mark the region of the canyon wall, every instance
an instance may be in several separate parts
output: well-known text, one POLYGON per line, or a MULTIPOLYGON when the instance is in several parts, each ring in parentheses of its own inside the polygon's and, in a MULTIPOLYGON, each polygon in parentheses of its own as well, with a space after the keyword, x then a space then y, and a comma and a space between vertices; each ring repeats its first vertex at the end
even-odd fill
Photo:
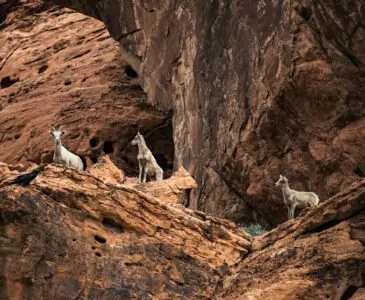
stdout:
POLYGON ((365 40, 364 33, 365 1, 286 1, 282 0, 242 1, 159 1, 123 0, 113 1, 69 0, 57 2, 99 19, 105 23, 112 37, 117 40, 140 76, 142 85, 148 96, 148 101, 160 109, 173 111, 173 132, 175 147, 175 164, 182 164, 197 180, 200 189, 191 194, 191 207, 236 220, 255 220, 274 225, 285 219, 280 191, 273 186, 280 173, 288 177, 292 186, 297 189, 313 190, 324 199, 343 189, 365 173, 365 154, 363 147, 365 140, 365 92, 365 40))

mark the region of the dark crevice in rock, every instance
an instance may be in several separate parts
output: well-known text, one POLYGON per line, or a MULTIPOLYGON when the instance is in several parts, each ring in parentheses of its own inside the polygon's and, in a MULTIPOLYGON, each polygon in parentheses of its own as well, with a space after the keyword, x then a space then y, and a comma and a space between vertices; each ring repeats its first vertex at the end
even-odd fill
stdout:
POLYGON ((311 233, 319 233, 331 228, 342 222, 344 220, 334 220, 323 224, 315 228, 308 231, 306 232, 311 233))
POLYGON ((91 156, 90 157, 91 160, 95 165, 98 161, 98 156, 93 155, 91 156))
POLYGON ((80 155, 78 156, 81 158, 83 165, 83 170, 86 170, 87 166, 87 161, 85 157, 80 155))
POLYGON ((353 172, 357 175, 361 177, 365 177, 364 167, 360 165, 358 165, 353 172))
POLYGON ((95 148, 99 145, 100 141, 101 140, 97 137, 92 137, 94 138, 91 138, 89 142, 90 146, 90 147, 95 148))
POLYGON ((125 38, 134 34, 143 30, 144 29, 136 29, 129 32, 125 33, 124 33, 117 37, 116 38, 117 41, 120 41, 125 38))
POLYGON ((109 229, 115 232, 120 233, 124 232, 125 231, 124 227, 114 220, 110 218, 106 217, 105 216, 102 220, 102 224, 109 229))
POLYGON ((95 240, 100 243, 105 244, 106 243, 106 239, 99 235, 95 234, 94 237, 95 240))
POLYGON ((5 76, 7 77, 2 78, 0 84, 1 88, 3 88, 4 89, 9 87, 19 81, 19 78, 15 78, 13 79, 9 76, 5 76))
POLYGON ((105 141, 103 146, 103 150, 105 154, 110 154, 114 152, 114 143, 109 141, 105 141))
POLYGON ((48 65, 44 65, 40 67, 38 71, 38 74, 44 73, 48 68, 48 65))
POLYGON ((129 65, 127 65, 124 69, 127 76, 131 78, 138 78, 138 73, 129 65))
POLYGON ((351 298, 355 293, 358 289, 358 287, 354 286, 350 285, 352 286, 349 286, 341 297, 340 300, 346 300, 351 299, 351 298))

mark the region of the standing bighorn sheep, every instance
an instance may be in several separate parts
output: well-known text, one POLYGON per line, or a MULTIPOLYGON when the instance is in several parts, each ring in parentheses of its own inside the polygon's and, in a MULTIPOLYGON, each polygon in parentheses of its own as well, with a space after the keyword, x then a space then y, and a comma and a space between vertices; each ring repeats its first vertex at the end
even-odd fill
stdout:
POLYGON ((311 192, 297 191, 290 189, 287 178, 281 175, 279 179, 275 184, 277 186, 281 186, 284 202, 288 210, 288 218, 293 220, 296 207, 302 208, 307 207, 314 206, 318 204, 319 200, 318 196, 315 193, 311 192))
POLYGON ((145 183, 147 174, 150 176, 155 176, 156 181, 163 180, 163 171, 161 167, 157 163, 152 153, 148 148, 146 144, 143 136, 138 132, 137 134, 131 142, 132 145, 138 145, 138 153, 137 158, 139 165, 139 172, 138 183, 145 183))
POLYGON ((61 126, 57 129, 55 127, 51 126, 51 130, 49 131, 50 135, 52 135, 54 139, 54 151, 53 162, 59 164, 63 164, 67 166, 72 167, 80 171, 82 171, 84 167, 83 163, 80 157, 67 150, 64 146, 63 147, 61 141, 61 137, 65 132, 66 131, 62 131, 61 126))

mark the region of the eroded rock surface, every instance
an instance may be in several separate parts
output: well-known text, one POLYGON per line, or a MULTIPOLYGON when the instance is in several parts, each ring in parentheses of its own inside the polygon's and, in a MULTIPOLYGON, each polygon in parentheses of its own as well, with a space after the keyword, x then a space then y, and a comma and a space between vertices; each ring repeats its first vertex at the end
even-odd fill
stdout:
POLYGON ((14 164, 20 161, 51 162, 53 153, 53 141, 48 132, 50 125, 63 125, 67 132, 63 139, 63 144, 70 150, 83 157, 89 167, 103 154, 108 154, 115 164, 130 176, 139 172, 136 157, 137 150, 129 144, 138 130, 146 136, 147 143, 165 169, 171 172, 174 154, 170 119, 168 115, 153 108, 146 103, 146 96, 139 82, 138 74, 133 73, 121 54, 118 43, 111 38, 103 23, 69 9, 45 5, 43 1, 6 1, 1 6, 2 19, 0 37, 0 161, 14 164))
POLYGON ((185 169, 181 167, 177 171, 173 173, 171 177, 165 180, 161 181, 151 181, 144 184, 138 184, 138 178, 126 178, 125 184, 130 186, 134 186, 142 190, 155 197, 159 198, 163 198, 165 202, 176 204, 181 204, 186 207, 189 206, 190 192, 198 187, 195 180, 191 176, 185 169))
MULTIPOLYGON (((41 174, 27 187, 13 185, 0 187, 0 298, 21 300, 34 299, 121 299, 277 299, 361 299, 365 286, 365 180, 358 181, 346 190, 316 207, 303 211, 299 217, 283 224, 259 238, 252 239, 238 230, 233 223, 223 220, 165 201, 163 192, 158 199, 150 196, 147 183, 144 191, 122 184, 104 183, 102 179, 87 172, 80 172, 57 165, 47 165, 41 174)), ((12 177, 13 171, 9 171, 1 183, 12 177)), ((1 165, 2 170, 11 169, 6 165, 1 165)), ((24 165, 17 168, 28 170, 24 165)))
POLYGON ((355 183, 345 191, 336 195, 316 208, 303 213, 300 217, 282 224, 274 230, 255 240, 253 244, 253 253, 243 260, 226 280, 222 290, 218 295, 217 299, 342 299, 361 299, 361 295, 364 295, 365 281, 365 179, 355 183))
POLYGON ((110 159, 108 155, 101 157, 98 162, 91 167, 88 171, 88 172, 102 180, 104 183, 117 184, 122 184, 125 180, 126 179, 123 171, 117 168, 110 159))
POLYGON ((42 173, 28 187, 14 186, 3 187, 0 192, 0 299, 106 299, 213 299, 217 285, 231 266, 247 254, 251 244, 248 237, 237 229, 233 223, 184 208, 180 205, 172 205, 131 187, 123 185, 104 184, 102 180, 86 172, 81 172, 54 165, 48 165, 42 173))
POLYGON ((294 188, 316 191, 323 200, 335 194, 365 174, 365 154, 363 147, 365 140, 365 68, 365 33, 364 29, 365 2, 352 0, 328 1, 270 1, 171 1, 161 0, 150 2, 136 0, 64 1, 51 0, 62 5, 67 5, 103 21, 112 35, 139 63, 142 83, 148 94, 148 100, 161 108, 174 110, 173 122, 176 157, 197 181, 199 187, 191 196, 191 206, 221 216, 243 221, 252 220, 275 225, 285 220, 280 192, 273 185, 280 172, 289 177, 294 188))

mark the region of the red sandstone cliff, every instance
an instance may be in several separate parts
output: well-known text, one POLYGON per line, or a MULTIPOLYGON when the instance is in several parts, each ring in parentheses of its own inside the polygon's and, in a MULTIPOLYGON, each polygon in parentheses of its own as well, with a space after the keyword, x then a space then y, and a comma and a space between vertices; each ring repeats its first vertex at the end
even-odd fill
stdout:
POLYGON ((365 153, 362 148, 365 143, 365 55, 365 2, 352 0, 326 1, 265 1, 174 1, 158 0, 154 2, 134 0, 102 1, 52 0, 99 19, 105 23, 110 33, 124 48, 134 65, 139 61, 142 86, 147 93, 149 102, 162 109, 173 109, 173 129, 176 159, 197 179, 199 187, 191 196, 191 206, 217 215, 243 221, 256 220, 275 225, 285 220, 280 192, 273 185, 280 172, 288 177, 296 189, 312 189, 324 200, 365 175, 365 153))
POLYGON ((154 5, 141 1, 61 1, 79 12, 53 6, 54 1, 0 0, 0 161, 19 165, 0 164, 0 299, 301 299, 363 299, 365 295, 365 203, 364 162, 364 76, 364 25, 365 7, 363 1, 290 1, 234 1, 188 2, 154 1, 154 5), (296 219, 282 224, 261 238, 250 239, 230 222, 205 213, 184 208, 180 203, 222 217, 244 222, 257 222, 273 226, 286 220, 281 195, 273 184, 280 172, 288 176, 293 188, 313 190, 321 196, 321 206, 302 212, 296 219), (89 170, 82 173, 51 164, 29 187, 7 186, 6 180, 35 166, 31 163, 51 162, 52 142, 47 133, 50 124, 63 124, 68 131, 63 144, 87 160, 89 170), (170 179, 136 188, 134 180, 123 175, 136 175, 136 149, 127 144, 140 129, 168 175, 172 175, 172 164, 184 166, 194 178, 182 171, 170 179), (115 165, 103 153, 109 154, 115 165))
MULTIPOLYGON (((365 180, 354 183, 351 187, 316 207, 303 212, 297 219, 286 222, 260 238, 252 239, 239 230, 233 223, 210 216, 198 211, 192 211, 172 202, 171 194, 165 187, 167 180, 145 186, 142 191, 132 185, 116 182, 112 164, 106 160, 103 164, 97 165, 88 172, 80 172, 51 164, 27 187, 5 185, 7 180, 24 171, 27 166, 16 166, 0 165, 0 256, 0 298, 21 300, 34 299, 159 299, 319 299, 363 299, 365 284, 365 180)), ((183 174, 179 173, 168 181, 183 188, 194 188, 189 184, 182 184, 183 174)))

